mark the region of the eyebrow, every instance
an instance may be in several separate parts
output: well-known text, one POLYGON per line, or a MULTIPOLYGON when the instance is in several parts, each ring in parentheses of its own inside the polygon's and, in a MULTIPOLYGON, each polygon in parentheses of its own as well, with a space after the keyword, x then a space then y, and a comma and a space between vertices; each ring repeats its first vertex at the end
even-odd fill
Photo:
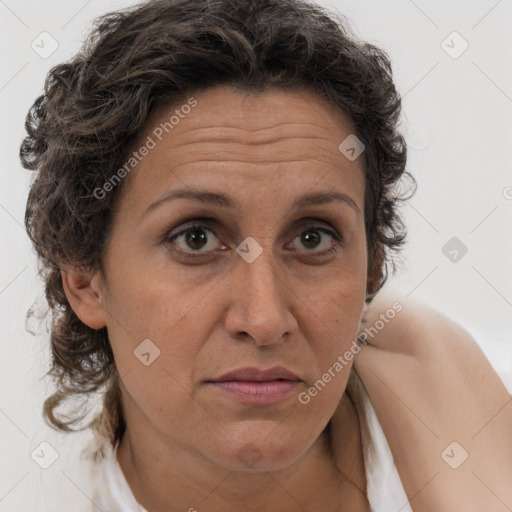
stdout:
MULTIPOLYGON (((142 214, 143 217, 162 204, 171 200, 180 198, 196 200, 205 203, 226 208, 234 209, 239 207, 239 203, 234 199, 225 194, 214 192, 208 190, 187 188, 188 189, 179 189, 171 191, 161 198, 150 204, 142 214)), ((331 203, 337 201, 347 204, 359 215, 361 211, 353 199, 344 193, 332 191, 318 191, 304 194, 296 198, 291 206, 292 212, 309 206, 313 206, 331 203)))

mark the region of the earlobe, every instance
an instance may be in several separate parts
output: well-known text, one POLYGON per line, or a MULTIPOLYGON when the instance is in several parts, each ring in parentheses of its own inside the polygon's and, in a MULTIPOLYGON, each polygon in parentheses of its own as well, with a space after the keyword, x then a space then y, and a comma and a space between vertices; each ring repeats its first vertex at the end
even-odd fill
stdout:
POLYGON ((97 270, 80 267, 61 266, 61 274, 63 287, 67 298, 73 310, 83 323, 94 329, 99 329, 106 326, 106 322, 102 300, 103 299, 100 284, 100 276, 97 270))

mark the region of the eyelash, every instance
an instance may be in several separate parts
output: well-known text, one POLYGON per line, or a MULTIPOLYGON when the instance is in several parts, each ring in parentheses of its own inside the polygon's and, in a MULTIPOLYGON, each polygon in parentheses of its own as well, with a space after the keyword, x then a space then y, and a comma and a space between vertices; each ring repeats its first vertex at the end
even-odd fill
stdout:
MULTIPOLYGON (((170 233, 165 236, 162 242, 168 245, 168 248, 174 252, 186 258, 193 259, 203 258, 209 253, 196 251, 191 253, 172 247, 173 241, 180 236, 185 234, 189 231, 199 228, 206 228, 205 231, 209 231, 215 233, 213 228, 212 230, 212 223, 206 220, 201 223, 194 223, 184 227, 183 229, 176 233, 170 233)), ((326 256, 338 250, 339 246, 343 247, 344 239, 334 231, 321 226, 318 226, 313 224, 300 226, 302 229, 301 233, 308 230, 317 231, 330 235, 334 240, 334 242, 329 249, 320 252, 312 250, 305 252, 315 253, 314 256, 326 256)))

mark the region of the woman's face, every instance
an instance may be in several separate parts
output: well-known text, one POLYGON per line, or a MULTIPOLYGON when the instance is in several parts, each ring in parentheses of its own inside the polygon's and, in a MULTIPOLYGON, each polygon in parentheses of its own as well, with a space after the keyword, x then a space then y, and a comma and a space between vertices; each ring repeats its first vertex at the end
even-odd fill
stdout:
POLYGON ((364 181, 362 157, 350 161, 337 147, 355 130, 350 119, 310 92, 270 91, 256 96, 238 92, 224 85, 193 96, 197 103, 189 109, 178 105, 162 110, 151 120, 140 143, 151 148, 128 176, 116 210, 104 262, 106 278, 99 297, 120 377, 126 419, 132 439, 155 439, 231 470, 251 468, 270 470, 285 467, 303 454, 318 438, 340 401, 350 372, 350 362, 309 400, 299 400, 349 349, 357 335, 365 297, 367 260, 364 220, 364 181), (249 367, 264 371, 280 365, 296 375, 296 381, 276 381, 277 375, 266 377, 274 382, 240 383, 255 378, 249 374, 217 381, 225 373, 249 367), (184 189, 190 192, 189 197, 168 197, 184 189), (338 194, 341 199, 327 200, 324 194, 338 194), (193 197, 192 191, 203 193, 201 201, 193 197))

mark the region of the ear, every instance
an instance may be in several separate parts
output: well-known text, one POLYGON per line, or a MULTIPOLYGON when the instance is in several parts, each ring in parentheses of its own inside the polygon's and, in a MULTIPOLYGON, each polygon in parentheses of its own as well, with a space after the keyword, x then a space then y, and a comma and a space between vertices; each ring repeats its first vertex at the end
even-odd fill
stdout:
POLYGON ((73 310, 83 323, 94 329, 99 329, 106 326, 106 319, 102 303, 103 297, 101 285, 101 277, 98 270, 88 269, 81 267, 61 266, 61 274, 64 291, 73 310))

